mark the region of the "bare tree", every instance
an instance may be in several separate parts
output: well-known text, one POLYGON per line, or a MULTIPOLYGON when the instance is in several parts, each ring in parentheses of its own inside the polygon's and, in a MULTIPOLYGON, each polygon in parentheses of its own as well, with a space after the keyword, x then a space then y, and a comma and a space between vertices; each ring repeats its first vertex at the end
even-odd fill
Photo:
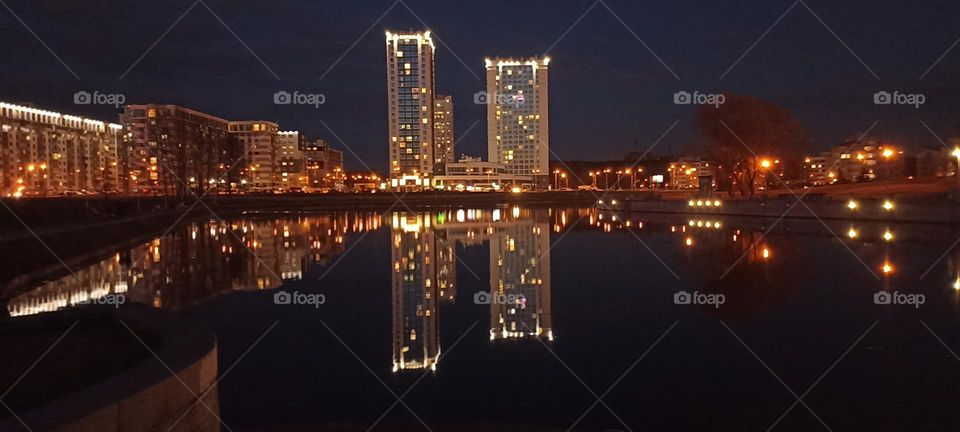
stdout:
POLYGON ((739 192, 743 196, 753 197, 757 179, 770 174, 770 166, 763 166, 767 158, 779 160, 781 166, 786 167, 786 175, 793 174, 794 162, 799 166, 800 152, 809 143, 807 133, 790 112, 765 100, 749 96, 724 93, 725 101, 721 106, 701 105, 696 112, 695 123, 705 137, 708 151, 718 164, 717 174, 718 184, 727 186, 730 193, 739 192))

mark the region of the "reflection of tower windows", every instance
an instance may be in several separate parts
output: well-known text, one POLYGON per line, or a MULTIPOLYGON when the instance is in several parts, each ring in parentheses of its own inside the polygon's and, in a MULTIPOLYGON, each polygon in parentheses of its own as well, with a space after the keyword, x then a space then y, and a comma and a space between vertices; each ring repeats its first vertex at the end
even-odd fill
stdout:
POLYGON ((445 230, 438 230, 436 233, 436 259, 437 287, 439 291, 440 301, 447 302, 455 302, 456 296, 456 245, 454 241, 449 240, 445 230))
POLYGON ((491 326, 490 331, 491 340, 532 336, 553 339, 550 304, 550 286, 549 225, 546 220, 541 221, 531 218, 527 220, 518 220, 501 227, 500 235, 492 239, 490 245, 490 291, 492 298, 490 309, 491 326))
POLYGON ((435 235, 431 227, 429 215, 420 214, 412 215, 393 213, 391 236, 393 312, 393 370, 422 369, 436 370, 436 362, 439 355, 439 338, 437 324, 437 308, 436 261, 433 256, 436 243, 435 235))

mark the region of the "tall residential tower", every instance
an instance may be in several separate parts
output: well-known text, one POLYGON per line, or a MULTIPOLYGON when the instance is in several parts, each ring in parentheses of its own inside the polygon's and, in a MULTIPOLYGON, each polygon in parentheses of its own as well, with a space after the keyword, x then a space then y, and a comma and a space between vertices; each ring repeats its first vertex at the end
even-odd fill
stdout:
POLYGON ((434 56, 435 50, 430 31, 395 33, 387 31, 386 37, 387 79, 391 187, 400 190, 417 190, 430 187, 434 169, 434 56))
POLYGON ((435 147, 434 160, 435 158, 434 171, 435 175, 444 175, 446 165, 455 162, 455 152, 454 145, 455 141, 454 132, 454 117, 452 96, 446 95, 436 95, 434 111, 434 137, 435 147))
POLYGON ((548 57, 523 59, 502 58, 486 59, 487 91, 488 158, 490 162, 504 164, 508 174, 532 176, 538 188, 545 188, 549 183, 549 126, 548 103, 548 57))

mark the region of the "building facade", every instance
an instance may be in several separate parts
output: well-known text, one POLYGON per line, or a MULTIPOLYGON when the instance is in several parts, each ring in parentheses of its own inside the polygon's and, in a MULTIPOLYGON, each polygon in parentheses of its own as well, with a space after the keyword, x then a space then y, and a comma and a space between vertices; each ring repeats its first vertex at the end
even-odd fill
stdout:
POLYGON ((531 189, 535 186, 533 176, 509 174, 505 165, 465 156, 455 162, 446 164, 444 173, 434 177, 434 187, 438 189, 464 191, 485 191, 509 189, 516 187, 523 189, 531 189))
POLYGON ((280 176, 279 179, 279 188, 286 191, 301 190, 308 185, 308 178, 306 172, 306 156, 303 150, 306 146, 307 135, 297 131, 280 131, 277 136, 278 140, 278 155, 280 176))
POLYGON ((434 151, 434 56, 435 50, 430 31, 399 33, 386 32, 386 45, 390 178, 390 187, 399 190, 419 190, 430 187, 435 162, 434 151))
POLYGON ((124 134, 121 155, 125 192, 185 196, 189 189, 202 193, 211 188, 216 188, 226 182, 225 175, 238 156, 236 148, 232 148, 228 120, 176 105, 147 104, 126 106, 121 116, 124 134))
POLYGON ((486 59, 486 72, 487 86, 486 93, 478 95, 476 102, 487 104, 488 159, 492 162, 503 164, 509 174, 532 176, 539 189, 549 186, 549 91, 549 57, 525 59, 486 59))
POLYGON ((241 190, 256 192, 271 192, 279 188, 281 176, 279 150, 279 124, 267 121, 235 121, 229 123, 229 131, 235 136, 244 161, 239 164, 241 190))
POLYGON ((435 144, 434 157, 435 162, 434 167, 434 171, 435 175, 444 174, 446 164, 453 163, 455 159, 455 152, 454 117, 452 96, 446 95, 438 95, 435 97, 434 116, 434 140, 435 144))
POLYGON ((813 185, 830 184, 837 182, 855 182, 879 180, 887 180, 906 177, 905 153, 902 149, 874 138, 866 137, 859 140, 852 139, 839 146, 835 146, 828 151, 815 155, 804 156, 803 174, 805 179, 813 185))
POLYGON ((49 195, 86 192, 102 192, 115 191, 120 188, 120 169, 118 157, 118 147, 122 133, 120 125, 23 106, 0 102, 0 196, 15 197, 26 195, 49 195))
POLYGON ((700 190, 701 178, 708 177, 713 178, 714 174, 714 167, 710 162, 694 158, 682 158, 670 164, 668 168, 669 178, 669 187, 674 189, 691 190, 700 190))
POLYGON ((306 169, 307 185, 310 191, 338 191, 343 189, 346 176, 343 164, 343 155, 342 151, 332 149, 327 141, 322 139, 318 139, 311 142, 307 141, 303 150, 306 160, 306 169))

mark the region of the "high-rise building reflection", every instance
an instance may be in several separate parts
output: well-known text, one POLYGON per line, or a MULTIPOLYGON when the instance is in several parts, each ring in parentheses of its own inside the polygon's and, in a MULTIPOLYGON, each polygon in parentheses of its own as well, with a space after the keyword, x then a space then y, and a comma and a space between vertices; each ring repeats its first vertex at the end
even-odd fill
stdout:
POLYGON ((544 215, 537 213, 525 215, 529 210, 522 211, 515 207, 512 214, 517 218, 513 221, 498 227, 497 234, 490 242, 490 292, 495 299, 504 299, 508 302, 492 301, 490 313, 490 340, 534 336, 553 340, 550 281, 550 233, 548 221, 544 215))
POLYGON ((416 213, 394 212, 391 217, 391 236, 393 311, 393 370, 426 369, 436 370, 441 350, 439 336, 439 303, 456 301, 457 246, 472 247, 489 243, 489 292, 493 298, 517 300, 509 304, 491 300, 489 306, 490 322, 490 340, 533 337, 553 338, 550 302, 550 225, 546 210, 531 210, 514 207, 493 209, 462 209, 432 213, 416 213))
POLYGON ((393 348, 393 370, 424 369, 435 370, 440 351, 437 318, 438 289, 435 253, 437 248, 435 234, 431 228, 431 219, 429 213, 407 214, 394 213, 392 217, 391 242, 392 270, 393 348))

